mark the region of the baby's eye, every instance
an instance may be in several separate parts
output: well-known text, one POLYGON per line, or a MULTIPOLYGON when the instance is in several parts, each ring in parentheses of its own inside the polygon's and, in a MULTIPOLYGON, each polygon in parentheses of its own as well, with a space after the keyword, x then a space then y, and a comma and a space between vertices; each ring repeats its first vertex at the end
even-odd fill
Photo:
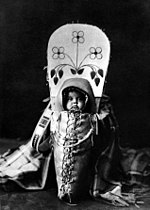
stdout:
POLYGON ((83 101, 83 100, 80 96, 78 99, 79 101, 83 101))
POLYGON ((68 97, 68 101, 72 101, 74 99, 72 97, 68 97))

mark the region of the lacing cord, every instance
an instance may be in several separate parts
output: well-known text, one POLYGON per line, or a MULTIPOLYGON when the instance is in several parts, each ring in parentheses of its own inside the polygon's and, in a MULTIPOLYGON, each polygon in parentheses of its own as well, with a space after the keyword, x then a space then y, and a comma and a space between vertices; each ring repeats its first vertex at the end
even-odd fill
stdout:
MULTIPOLYGON (((87 140, 89 137, 93 132, 93 128, 91 128, 89 132, 81 139, 69 139, 65 137, 61 139, 63 140, 61 140, 56 133, 55 137, 55 141, 57 144, 58 145, 62 147, 65 147, 70 148, 78 145, 87 140), (68 145, 67 144, 63 145, 65 144, 60 142, 64 142, 63 141, 65 142, 66 141, 69 140, 68 145), (75 142, 77 143, 74 143, 75 142)), ((91 136, 91 141, 93 146, 93 140, 91 136)))
POLYGON ((81 115, 80 113, 76 111, 74 111, 67 113, 69 114, 68 119, 66 131, 66 135, 64 139, 63 138, 64 142, 63 144, 60 144, 60 142, 57 138, 57 144, 58 144, 63 147, 63 151, 64 155, 62 163, 62 174, 61 172, 62 178, 62 184, 60 188, 60 190, 64 195, 65 193, 70 194, 71 192, 71 187, 70 183, 74 181, 72 177, 72 172, 74 167, 75 159, 74 155, 73 154, 74 146, 76 146, 83 142, 84 141, 92 134, 93 130, 93 128, 91 128, 89 132, 86 134, 82 140, 78 140, 78 137, 76 132, 75 131, 80 124, 81 115), (78 141, 75 143, 73 142, 78 141))
MULTIPOLYGON (((63 137, 58 133, 56 131, 55 136, 55 140, 58 146, 66 147, 70 148, 78 145, 87 140, 90 136, 90 135, 94 133, 95 129, 93 125, 92 120, 90 120, 90 123, 91 127, 87 134, 81 139, 80 140, 75 131, 80 125, 81 123, 81 112, 74 111, 70 111, 69 113, 67 125, 66 131, 66 135, 67 136, 63 137), (61 143, 62 142, 64 143, 61 143)), ((91 137, 92 147, 93 145, 93 138, 91 137)))

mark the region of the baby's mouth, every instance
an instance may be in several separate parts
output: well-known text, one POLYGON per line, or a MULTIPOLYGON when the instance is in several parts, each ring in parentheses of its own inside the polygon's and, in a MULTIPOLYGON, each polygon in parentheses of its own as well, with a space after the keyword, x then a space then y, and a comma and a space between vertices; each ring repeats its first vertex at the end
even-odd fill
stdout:
POLYGON ((78 111, 79 109, 78 105, 73 105, 71 108, 71 110, 73 110, 76 111, 74 110, 78 111))

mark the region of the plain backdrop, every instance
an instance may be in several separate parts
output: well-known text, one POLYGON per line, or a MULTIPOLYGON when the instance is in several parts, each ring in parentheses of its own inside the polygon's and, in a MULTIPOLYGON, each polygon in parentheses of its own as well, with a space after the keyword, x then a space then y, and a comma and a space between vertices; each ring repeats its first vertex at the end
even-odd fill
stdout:
POLYGON ((70 23, 86 23, 95 25, 102 29, 107 35, 111 42, 111 56, 105 88, 105 92, 110 96, 114 109, 117 118, 120 126, 121 144, 125 146, 140 147, 150 146, 150 137, 149 133, 150 127, 150 102, 149 98, 150 92, 150 6, 150 0, 114 0, 33 0, 1 0, 0 3, 0 137, 14 139, 14 138, 29 139, 46 104, 41 101, 49 95, 48 86, 46 86, 46 73, 42 68, 47 65, 46 54, 48 40, 52 32, 63 24, 70 23))

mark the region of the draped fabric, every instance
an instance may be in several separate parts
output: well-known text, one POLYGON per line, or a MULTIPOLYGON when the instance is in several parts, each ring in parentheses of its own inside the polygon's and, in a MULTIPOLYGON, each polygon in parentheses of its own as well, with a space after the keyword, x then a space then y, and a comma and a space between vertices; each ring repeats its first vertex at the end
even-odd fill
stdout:
POLYGON ((51 157, 51 152, 47 155, 46 156, 37 152, 30 146, 32 145, 28 143, 26 144, 21 146, 15 149, 9 150, 0 157, 0 183, 3 189, 5 190, 9 190, 10 188, 10 182, 16 183, 19 186, 24 189, 31 190, 43 189, 45 186, 46 181, 49 168, 49 165, 51 157))

